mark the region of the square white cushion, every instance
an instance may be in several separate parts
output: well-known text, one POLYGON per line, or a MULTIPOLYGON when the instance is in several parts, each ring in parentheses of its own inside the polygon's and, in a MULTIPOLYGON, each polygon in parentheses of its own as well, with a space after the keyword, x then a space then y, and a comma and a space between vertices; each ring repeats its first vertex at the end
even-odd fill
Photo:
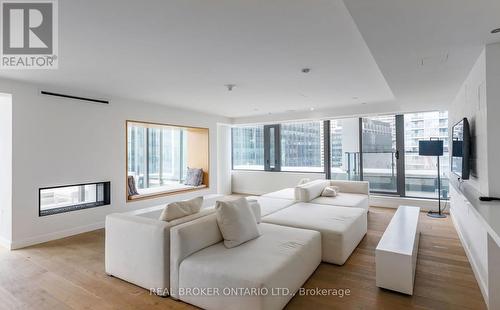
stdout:
POLYGON ((190 215, 194 214, 199 212, 203 204, 203 197, 201 196, 189 200, 174 202, 168 204, 162 212, 159 219, 163 221, 170 221, 190 215))
POLYGON ((344 264, 354 250, 367 232, 367 211, 360 208, 348 208, 308 203, 298 203, 262 218, 262 222, 299 228, 315 230, 321 232, 322 246, 322 261, 340 265, 344 264))
POLYGON ((228 248, 233 248, 243 243, 256 238, 260 236, 260 233, 257 224, 256 218, 253 211, 246 198, 241 198, 233 201, 217 201, 216 206, 216 211, 217 223, 224 239, 224 245, 228 248))

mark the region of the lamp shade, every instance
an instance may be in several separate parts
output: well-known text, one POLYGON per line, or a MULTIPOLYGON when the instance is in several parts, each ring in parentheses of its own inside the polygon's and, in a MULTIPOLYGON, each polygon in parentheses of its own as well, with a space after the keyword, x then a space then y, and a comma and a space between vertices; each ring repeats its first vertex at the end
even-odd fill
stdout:
POLYGON ((441 140, 428 140, 424 141, 419 141, 419 155, 422 156, 442 156, 443 154, 443 141, 441 140))

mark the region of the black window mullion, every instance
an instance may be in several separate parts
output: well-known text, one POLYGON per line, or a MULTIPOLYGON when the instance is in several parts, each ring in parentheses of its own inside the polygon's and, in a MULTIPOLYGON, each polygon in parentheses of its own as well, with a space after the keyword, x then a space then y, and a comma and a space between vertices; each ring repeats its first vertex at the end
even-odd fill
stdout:
POLYGON ((404 137, 405 139, 404 126, 404 115, 396 115, 396 150, 399 155, 396 162, 397 172, 397 188, 398 194, 402 197, 406 197, 405 178, 405 150, 404 146, 405 144, 404 137))
POLYGON ((324 163, 325 179, 331 179, 331 149, 330 124, 330 120, 327 120, 323 122, 323 126, 324 130, 323 131, 324 137, 323 141, 324 155, 324 163))

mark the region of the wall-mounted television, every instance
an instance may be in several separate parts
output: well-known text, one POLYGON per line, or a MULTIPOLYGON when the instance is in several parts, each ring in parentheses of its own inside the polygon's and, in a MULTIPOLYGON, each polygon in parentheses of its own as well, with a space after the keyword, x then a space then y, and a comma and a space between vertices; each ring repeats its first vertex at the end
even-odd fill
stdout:
POLYGON ((466 117, 462 119, 462 120, 453 126, 452 131, 452 150, 451 171, 463 180, 468 180, 470 173, 470 159, 471 137, 469 123, 466 117))

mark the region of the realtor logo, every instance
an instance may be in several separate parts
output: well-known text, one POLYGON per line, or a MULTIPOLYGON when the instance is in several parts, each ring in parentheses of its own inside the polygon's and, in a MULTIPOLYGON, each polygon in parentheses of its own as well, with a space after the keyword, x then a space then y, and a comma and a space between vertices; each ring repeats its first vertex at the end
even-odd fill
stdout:
POLYGON ((57 59, 58 43, 57 0, 34 0, 30 1, 8 0, 0 0, 1 12, 1 63, 0 68, 5 69, 57 69, 58 63, 57 59))

